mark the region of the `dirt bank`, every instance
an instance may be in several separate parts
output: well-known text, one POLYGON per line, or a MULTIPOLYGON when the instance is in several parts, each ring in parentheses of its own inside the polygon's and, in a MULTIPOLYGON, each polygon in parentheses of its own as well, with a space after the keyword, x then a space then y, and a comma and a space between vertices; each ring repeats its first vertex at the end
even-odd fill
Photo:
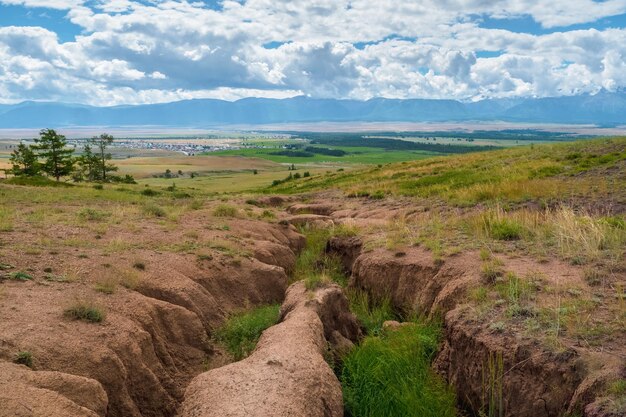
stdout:
MULTIPOLYGON (((176 413, 188 382, 203 370, 215 351, 210 338, 212 330, 232 311, 246 307, 283 301, 287 285, 287 271, 293 268, 296 252, 303 246, 303 238, 293 227, 250 220, 239 220, 223 232, 206 231, 197 233, 203 238, 217 240, 232 236, 238 236, 239 246, 227 251, 219 248, 204 256, 148 250, 134 250, 131 257, 123 253, 113 261, 98 250, 89 251, 84 257, 64 257, 62 261, 69 264, 55 266, 86 271, 78 280, 34 276, 28 281, 4 280, 0 303, 0 397, 0 415, 144 417, 149 416, 171 416, 176 413), (78 321, 64 317, 63 311, 78 300, 86 301, 107 315, 101 323, 78 321), (10 364, 17 353, 26 351, 32 355, 32 368, 10 364), (94 291, 103 276, 115 279, 118 284, 110 292, 94 291), (141 269, 134 268, 137 259, 141 259, 141 269)), ((39 269, 39 265, 27 265, 30 259, 15 255, 12 270, 39 269)), ((136 241, 152 239, 149 230, 136 235, 136 241)), ((50 261, 43 256, 37 259, 45 265, 50 261)))
POLYGON ((345 345, 357 340, 359 336, 359 328, 354 317, 349 311, 347 301, 340 287, 332 285, 309 292, 300 281, 290 287, 281 309, 281 322, 263 333, 254 352, 246 359, 202 374, 194 379, 186 390, 185 398, 180 415, 185 417, 286 416, 303 416, 320 417, 343 416, 343 403, 340 383, 324 358, 329 352, 329 346, 345 345))
MULTIPOLYGON (((346 270, 351 272, 349 286, 365 290, 374 299, 389 298, 396 309, 408 312, 414 311, 432 316, 441 316, 444 320, 444 342, 434 366, 456 389, 459 402, 465 408, 476 412, 485 407, 492 390, 502 390, 497 399, 506 417, 560 416, 568 412, 582 410, 602 393, 609 376, 615 378, 625 371, 623 341, 624 335, 615 335, 603 349, 586 346, 566 338, 561 339, 557 348, 546 345, 544 340, 526 332, 523 327, 514 320, 505 327, 495 327, 489 320, 489 312, 479 312, 476 306, 469 302, 470 291, 481 284, 481 261, 478 253, 468 252, 435 261, 431 252, 419 247, 408 247, 392 251, 380 248, 365 250, 362 241, 356 237, 331 239, 326 249, 339 255, 346 270)), ((555 260, 539 264, 531 259, 502 257, 502 269, 523 276, 531 273, 545 280, 541 284, 545 289, 564 282, 584 286, 580 269, 555 260)), ((555 296, 539 291, 537 301, 555 296)), ((586 407, 597 412, 598 407, 586 407)), ((503 309, 496 304, 492 309, 503 309)))

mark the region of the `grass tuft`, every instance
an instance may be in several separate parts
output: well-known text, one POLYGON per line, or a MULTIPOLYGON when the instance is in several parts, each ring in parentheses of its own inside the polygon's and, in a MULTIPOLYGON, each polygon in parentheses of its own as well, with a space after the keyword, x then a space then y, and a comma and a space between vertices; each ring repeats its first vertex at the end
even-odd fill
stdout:
POLYGON ((356 289, 348 289, 346 294, 350 304, 350 309, 357 317, 368 335, 378 336, 382 331, 382 326, 385 321, 399 319, 393 310, 390 300, 385 298, 376 303, 371 302, 370 298, 366 292, 356 289))
POLYGON ((64 311, 64 316, 74 320, 80 320, 93 323, 101 323, 105 318, 105 311, 100 307, 95 305, 93 302, 84 300, 77 300, 64 311))
POLYGON ((226 348, 233 356, 235 360, 240 360, 246 357, 253 351, 262 332, 278 322, 280 305, 276 304, 261 307, 235 315, 229 318, 223 326, 216 331, 215 336, 218 341, 223 344, 226 348))
POLYGON ((238 212, 237 208, 231 205, 225 204, 220 204, 214 209, 213 214, 214 216, 219 217, 236 217, 238 213, 238 212))

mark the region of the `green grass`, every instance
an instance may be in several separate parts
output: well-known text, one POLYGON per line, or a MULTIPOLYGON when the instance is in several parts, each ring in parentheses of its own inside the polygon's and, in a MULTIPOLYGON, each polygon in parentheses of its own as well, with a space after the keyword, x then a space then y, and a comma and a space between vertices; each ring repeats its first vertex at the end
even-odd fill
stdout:
POLYGON ((64 311, 64 316, 71 319, 76 320, 80 320, 92 323, 99 323, 104 320, 106 315, 104 311, 101 307, 97 306, 91 302, 82 300, 78 300, 66 309, 64 311))
POLYGON ((368 337, 350 352, 344 360, 341 376, 346 414, 351 416, 366 417, 439 417, 455 416, 455 397, 453 392, 431 368, 431 362, 437 350, 440 329, 436 325, 417 322, 412 326, 405 326, 393 331, 389 331, 377 336, 368 337))
POLYGON ((10 274, 9 275, 9 279, 19 281, 26 281, 34 279, 31 275, 25 272, 21 271, 17 271, 10 274))
POLYGON ((210 155, 223 156, 242 156, 252 158, 260 158, 279 163, 309 164, 326 162, 342 164, 381 164, 414 160, 426 158, 437 154, 431 152, 421 151, 387 151, 381 148, 328 146, 324 145, 324 148, 336 149, 345 151, 349 154, 340 157, 336 156, 317 154, 310 157, 299 157, 279 155, 272 155, 283 150, 279 148, 263 149, 245 149, 211 152, 210 155))
POLYGON ((386 298, 376 302, 372 302, 366 292, 356 289, 349 289, 346 294, 348 298, 351 312, 355 314, 368 335, 379 335, 382 331, 382 326, 385 321, 399 319, 398 315, 393 310, 390 300, 386 298))
POLYGON ((33 354, 29 351, 19 351, 15 356, 13 360, 14 363, 24 365, 30 368, 32 368, 33 364, 33 354))
POLYGON ((345 287, 347 284, 347 278, 343 273, 339 259, 336 256, 325 253, 325 248, 330 237, 334 235, 335 231, 339 233, 345 229, 341 228, 305 228, 300 228, 300 232, 304 234, 306 238, 306 246, 300 253, 296 261, 294 272, 292 278, 292 282, 303 280, 308 289, 313 289, 326 282, 334 282, 345 287))
POLYGON ((149 203, 143 206, 143 211, 146 215, 154 217, 165 217, 167 216, 167 212, 161 207, 153 203, 149 203))
POLYGON ((240 360, 246 357, 253 351, 262 332, 278 322, 280 305, 276 304, 261 307, 235 315, 229 318, 223 326, 216 331, 215 338, 231 353, 235 360, 240 360))
POLYGON ((238 213, 238 209, 234 206, 227 204, 219 204, 213 211, 213 215, 217 217, 236 217, 238 213))
POLYGON ((603 170, 614 167, 626 158, 626 138, 583 140, 577 142, 519 147, 493 151, 433 158, 408 162, 404 162, 340 173, 334 172, 308 179, 288 182, 271 188, 271 192, 293 193, 324 190, 330 188, 341 188, 348 195, 370 195, 382 192, 386 195, 410 196, 443 199, 452 204, 463 206, 487 202, 507 202, 518 203, 531 200, 548 199, 566 195, 596 196, 605 195, 617 189, 626 189, 625 178, 617 180, 602 175, 603 170), (581 173, 598 173, 597 177, 591 179, 581 173))

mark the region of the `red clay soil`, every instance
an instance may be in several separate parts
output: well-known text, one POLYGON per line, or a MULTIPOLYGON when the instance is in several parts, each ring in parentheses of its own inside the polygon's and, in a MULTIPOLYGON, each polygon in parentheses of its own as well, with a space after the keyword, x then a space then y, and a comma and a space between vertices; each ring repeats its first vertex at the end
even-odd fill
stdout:
POLYGON ((343 344, 358 340, 359 328, 355 318, 349 311, 347 301, 340 287, 333 285, 318 289, 313 293, 307 291, 303 283, 299 282, 290 287, 281 309, 281 322, 263 333, 253 353, 242 361, 209 371, 196 377, 187 388, 180 417, 237 417, 249 416, 262 417, 297 416, 324 417, 343 416, 343 406, 341 386, 335 375, 324 359, 328 352, 329 340, 343 344))
MULTIPOLYGON (((216 351, 209 337, 212 331, 231 312, 245 307, 282 301, 288 284, 286 271, 293 268, 295 253, 304 245, 303 237, 290 226, 240 219, 233 222, 227 234, 239 236, 248 255, 235 257, 216 251, 209 257, 198 259, 195 254, 160 252, 143 249, 117 255, 113 265, 110 256, 103 257, 98 250, 88 251, 88 258, 60 256, 49 259, 45 253, 34 259, 17 253, 12 260, 15 270, 41 270, 44 264, 61 268, 55 261, 83 271, 82 279, 72 282, 55 282, 38 277, 28 282, 3 281, 0 302, 0 416, 92 416, 125 417, 172 416, 176 413, 188 382, 201 371, 216 351), (94 280, 110 271, 133 270, 132 262, 139 258, 146 264, 145 271, 137 272, 141 279, 133 290, 117 285, 114 294, 109 295, 94 291, 94 280), (107 313, 103 323, 89 323, 65 318, 62 311, 76 299, 89 300, 107 313), (30 351, 33 356, 33 371, 22 365, 10 365, 19 351, 30 351)), ((136 236, 136 241, 157 239, 163 236, 145 229, 136 236)), ((197 227, 198 233, 218 237, 215 232, 197 227)))

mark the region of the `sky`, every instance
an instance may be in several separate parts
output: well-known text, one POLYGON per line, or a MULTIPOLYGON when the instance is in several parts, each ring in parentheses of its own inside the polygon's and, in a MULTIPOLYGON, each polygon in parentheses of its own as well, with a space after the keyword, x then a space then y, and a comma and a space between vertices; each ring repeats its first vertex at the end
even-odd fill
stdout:
POLYGON ((203 1, 151 0, 0 0, 0 103, 9 104, 28 100, 66 102, 102 106, 167 102, 195 98, 238 99, 248 97, 283 98, 304 95, 309 97, 365 100, 375 97, 448 99, 475 101, 487 98, 549 97, 620 90, 626 86, 626 0, 207 0, 203 1))

